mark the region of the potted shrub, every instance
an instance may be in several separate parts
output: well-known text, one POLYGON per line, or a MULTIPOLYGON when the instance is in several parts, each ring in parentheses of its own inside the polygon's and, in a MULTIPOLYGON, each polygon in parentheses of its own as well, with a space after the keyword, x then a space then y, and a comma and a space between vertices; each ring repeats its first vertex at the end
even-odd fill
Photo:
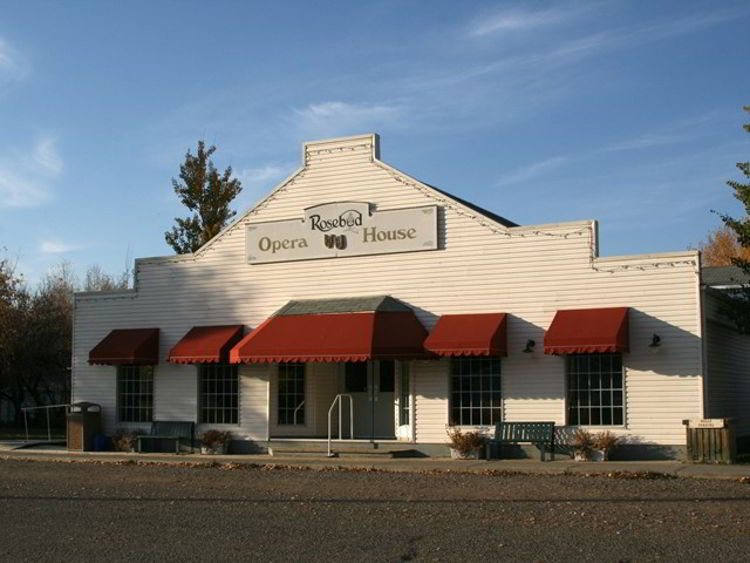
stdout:
POLYGON ((620 443, 620 437, 609 431, 604 431, 596 434, 594 437, 592 453, 592 461, 608 461, 610 452, 614 450, 620 443))
POLYGON ((201 443, 201 454, 226 454, 231 437, 231 433, 217 430, 209 430, 200 435, 201 443))
POLYGON ((487 440, 485 435, 478 431, 462 431, 457 427, 449 427, 447 430, 452 459, 479 459, 481 452, 485 445, 487 440))
POLYGON ((137 436, 145 434, 141 430, 117 429, 112 437, 112 443, 115 451, 126 452, 132 453, 137 451, 137 436))
POLYGON ((594 436, 589 432, 581 428, 577 428, 575 432, 568 438, 568 445, 574 450, 574 459, 577 461, 586 461, 590 459, 594 445, 594 436))

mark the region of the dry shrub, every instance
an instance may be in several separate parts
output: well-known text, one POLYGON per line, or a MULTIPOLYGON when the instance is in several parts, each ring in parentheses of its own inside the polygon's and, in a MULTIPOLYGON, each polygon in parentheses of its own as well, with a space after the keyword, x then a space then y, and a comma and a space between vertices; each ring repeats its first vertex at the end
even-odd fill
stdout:
POLYGON ((575 432, 568 438, 568 445, 572 448, 577 451, 588 453, 594 448, 595 439, 593 435, 585 429, 577 428, 575 432))
POLYGON ((131 452, 135 450, 137 443, 137 437, 145 433, 139 430, 121 429, 117 429, 112 437, 112 443, 116 451, 131 452))
POLYGON ((602 432, 597 433, 594 437, 593 446, 596 449, 608 451, 610 452, 617 448, 621 441, 620 437, 607 430, 602 432))
POLYGON ((450 442, 450 447, 459 452, 463 457, 483 447, 486 443, 487 439, 485 435, 478 431, 470 431, 462 432, 460 428, 456 427, 448 427, 447 432, 450 442))
POLYGON ((228 443, 231 439, 231 432, 215 430, 209 430, 203 433, 200 437, 202 445, 209 448, 216 448, 228 443))

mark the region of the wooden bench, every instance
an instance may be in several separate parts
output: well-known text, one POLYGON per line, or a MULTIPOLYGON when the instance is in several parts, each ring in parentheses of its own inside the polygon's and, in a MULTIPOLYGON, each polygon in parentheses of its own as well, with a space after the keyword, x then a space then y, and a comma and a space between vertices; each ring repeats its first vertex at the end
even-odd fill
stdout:
POLYGON ((551 454, 551 459, 554 460, 554 453, 555 443, 554 434, 555 422, 498 422, 495 428, 495 437, 487 443, 487 458, 490 459, 490 446, 493 444, 501 445, 507 443, 517 444, 518 443, 530 443, 536 445, 540 448, 540 460, 545 462, 545 446, 549 446, 551 454))
POLYGON ((149 435, 139 435, 137 438, 137 451, 141 454, 143 442, 155 441, 160 440, 174 441, 176 454, 180 452, 180 446, 182 441, 186 441, 190 446, 192 454, 194 450, 193 442, 194 436, 194 421, 152 421, 149 435))

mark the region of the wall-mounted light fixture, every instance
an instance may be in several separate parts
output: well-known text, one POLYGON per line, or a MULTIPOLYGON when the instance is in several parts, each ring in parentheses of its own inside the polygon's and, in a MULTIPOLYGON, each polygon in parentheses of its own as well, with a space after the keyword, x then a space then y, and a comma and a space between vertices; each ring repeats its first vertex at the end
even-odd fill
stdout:
POLYGON ((525 348, 523 349, 523 353, 531 353, 535 350, 534 349, 536 342, 532 339, 528 339, 525 348))
POLYGON ((661 340, 660 336, 655 333, 652 336, 651 343, 647 346, 653 350, 651 351, 657 351, 661 345, 661 340))

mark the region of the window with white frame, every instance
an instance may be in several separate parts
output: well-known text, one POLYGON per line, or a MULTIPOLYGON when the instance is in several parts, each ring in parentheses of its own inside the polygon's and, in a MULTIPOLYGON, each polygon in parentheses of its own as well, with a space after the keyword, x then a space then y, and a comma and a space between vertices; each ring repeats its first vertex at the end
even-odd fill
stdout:
POLYGON ((618 353, 602 353, 600 354, 572 354, 566 356, 568 425, 624 425, 624 397, 622 355, 618 353))
POLYGON ((117 369, 117 409, 119 422, 151 422, 153 418, 153 366, 119 365, 117 369))
POLYGON ((500 357, 455 357, 451 359, 450 376, 450 425, 492 425, 502 420, 502 402, 500 362, 500 357))
POLYGON ((278 368, 278 390, 277 395, 278 425, 305 425, 305 363, 279 363, 278 368))
POLYGON ((205 364, 199 366, 199 422, 211 424, 239 424, 239 390, 238 369, 237 365, 225 364, 205 364))

